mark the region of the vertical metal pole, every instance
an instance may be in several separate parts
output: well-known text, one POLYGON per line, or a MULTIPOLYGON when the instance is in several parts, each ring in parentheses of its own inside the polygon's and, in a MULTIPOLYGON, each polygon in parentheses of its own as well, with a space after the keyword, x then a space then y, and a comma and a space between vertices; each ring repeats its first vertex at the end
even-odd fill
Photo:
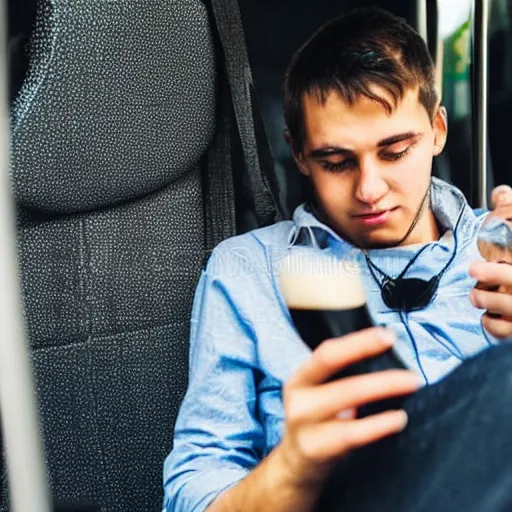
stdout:
MULTIPOLYGON (((444 56, 444 41, 441 34, 440 19, 441 15, 439 10, 441 9, 439 0, 434 1, 426 6, 435 9, 436 20, 435 18, 436 26, 436 40, 432 46, 434 49, 435 72, 436 88, 440 102, 442 105, 443 89, 444 56)), ((427 16, 430 14, 427 10, 427 16)))
POLYGON ((475 0, 473 13, 474 17, 473 51, 474 61, 474 97, 473 107, 474 111, 473 120, 473 161, 472 180, 475 185, 473 202, 475 207, 488 208, 487 194, 488 182, 487 184, 488 128, 488 35, 489 13, 489 0, 475 0))
POLYGON ((0 5, 0 407, 10 489, 11 511, 16 512, 50 512, 50 498, 39 428, 31 368, 23 325, 16 256, 14 203, 10 192, 9 173, 9 147, 10 143, 7 84, 7 51, 6 2, 1 0, 0 5))
POLYGON ((423 39, 428 47, 428 39, 427 16, 427 0, 416 0, 416 27, 417 31, 423 39))

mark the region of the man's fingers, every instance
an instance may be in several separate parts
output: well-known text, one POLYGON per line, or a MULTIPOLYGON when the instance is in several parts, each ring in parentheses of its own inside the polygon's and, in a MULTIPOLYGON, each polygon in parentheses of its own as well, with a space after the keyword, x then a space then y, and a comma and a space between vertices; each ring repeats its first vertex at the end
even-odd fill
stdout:
POLYGON ((473 289, 470 294, 470 300, 475 308, 487 310, 491 313, 505 316, 512 317, 512 295, 495 291, 489 291, 473 289))
POLYGON ((358 448, 377 441, 390 435, 398 433, 404 430, 408 422, 408 417, 406 412, 402 410, 396 411, 388 411, 356 420, 347 425, 345 435, 348 445, 353 449, 358 448))
POLYGON ((395 336, 390 330, 381 328, 370 328, 346 336, 325 341, 313 352, 312 356, 287 382, 287 387, 308 386, 323 383, 338 371, 356 362, 381 354, 390 348, 395 340, 395 336))
POLYGON ((494 188, 491 195, 491 201, 493 208, 506 204, 512 203, 512 188, 507 185, 501 185, 494 188))
POLYGON ((355 449, 377 441, 385 437, 401 432, 406 427, 408 420, 406 412, 398 409, 398 411, 388 411, 360 419, 349 421, 334 420, 316 425, 304 431, 303 435, 298 439, 298 449, 304 459, 310 463, 320 463, 326 460, 338 458, 355 449))
POLYGON ((469 274, 480 282, 492 286, 512 286, 512 266, 505 263, 498 263, 482 261, 478 262, 473 262, 469 269, 469 274))
POLYGON ((341 411, 352 410, 372 402, 410 394, 418 390, 422 383, 418 375, 408 370, 387 370, 374 373, 349 377, 318 386, 294 390, 286 399, 286 413, 289 421, 296 424, 313 423, 329 420, 338 415, 341 411))
POLYGON ((485 329, 492 335, 499 339, 504 339, 512 337, 512 318, 493 318, 486 313, 482 318, 482 324, 485 329))
POLYGON ((478 289, 473 289, 470 294, 471 303, 476 307, 487 311, 482 318, 482 325, 490 334, 500 339, 504 339, 512 336, 512 265, 502 263, 480 262, 474 262, 470 268, 470 275, 479 281, 478 289), (501 318, 493 318, 493 315, 501 315, 501 318))
POLYGON ((512 201, 509 200, 507 195, 506 198, 499 201, 498 204, 490 214, 487 219, 495 218, 496 219, 501 219, 502 221, 506 221, 512 219, 512 201))

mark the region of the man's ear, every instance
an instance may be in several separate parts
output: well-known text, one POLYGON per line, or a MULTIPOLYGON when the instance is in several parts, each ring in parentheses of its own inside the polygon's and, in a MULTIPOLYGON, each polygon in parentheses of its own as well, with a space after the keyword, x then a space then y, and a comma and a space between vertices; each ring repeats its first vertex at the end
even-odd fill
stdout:
POLYGON ((310 176, 309 170, 305 163, 304 157, 302 152, 298 150, 294 142, 288 129, 285 129, 283 133, 286 142, 290 148, 295 162, 301 173, 306 176, 310 176))
POLYGON ((434 156, 438 156, 443 150, 446 144, 447 137, 448 131, 448 122, 447 111, 445 107, 441 105, 438 109, 435 116, 433 125, 434 131, 434 156))

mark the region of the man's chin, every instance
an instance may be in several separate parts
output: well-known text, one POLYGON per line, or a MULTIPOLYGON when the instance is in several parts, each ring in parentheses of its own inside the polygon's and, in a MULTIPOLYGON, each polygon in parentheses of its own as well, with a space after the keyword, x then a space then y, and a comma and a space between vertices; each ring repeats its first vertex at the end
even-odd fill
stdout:
POLYGON ((379 249, 395 247, 403 243, 404 239, 404 234, 406 230, 400 223, 394 222, 386 222, 384 225, 369 227, 361 229, 358 225, 358 229, 353 229, 357 226, 351 225, 352 229, 345 231, 340 228, 341 223, 337 225, 333 223, 330 224, 340 236, 353 245, 362 249, 379 249))
POLYGON ((392 233, 382 233, 374 232, 369 234, 362 234, 356 235, 352 240, 354 244, 363 249, 381 249, 395 247, 402 242, 403 234, 402 236, 392 233))

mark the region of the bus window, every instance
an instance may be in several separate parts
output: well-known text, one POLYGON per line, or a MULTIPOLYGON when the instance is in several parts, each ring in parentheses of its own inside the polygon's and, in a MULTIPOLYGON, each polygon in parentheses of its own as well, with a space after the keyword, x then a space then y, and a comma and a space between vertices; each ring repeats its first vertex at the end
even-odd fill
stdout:
POLYGON ((438 35, 441 52, 438 64, 441 69, 441 80, 442 102, 447 108, 449 124, 449 135, 445 152, 445 157, 450 170, 450 180, 463 191, 467 198, 471 198, 471 184, 469 179, 471 166, 472 119, 471 54, 471 14, 472 0, 459 0, 452 2, 442 1, 438 3, 438 35))
POLYGON ((490 148, 493 168, 495 175, 496 183, 504 183, 512 185, 512 175, 508 150, 510 144, 509 129, 507 123, 512 117, 512 0, 493 0, 491 4, 489 30, 489 126, 490 148))

